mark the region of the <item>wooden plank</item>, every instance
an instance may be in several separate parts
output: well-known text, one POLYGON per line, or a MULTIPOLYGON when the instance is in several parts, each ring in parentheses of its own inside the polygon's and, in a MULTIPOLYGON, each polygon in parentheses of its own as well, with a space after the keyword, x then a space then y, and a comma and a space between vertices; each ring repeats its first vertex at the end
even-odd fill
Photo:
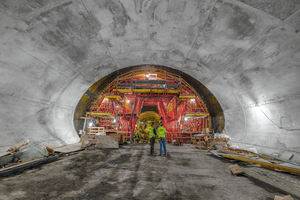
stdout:
POLYGON ((87 117, 80 117, 80 119, 93 119, 95 118, 87 117))
POLYGON ((132 133, 129 131, 117 131, 118 134, 125 133, 132 133))
POLYGON ((252 157, 257 156, 257 154, 249 153, 246 152, 242 153, 231 150, 221 149, 219 149, 219 151, 224 153, 231 154, 235 154, 244 156, 248 157, 252 157))
POLYGON ((22 163, 28 162, 33 160, 35 159, 22 159, 24 160, 19 160, 18 162, 19 164, 22 163))
POLYGON ((292 195, 283 196, 283 197, 276 195, 275 196, 274 200, 295 200, 290 196, 292 195))
POLYGON ((244 173, 242 169, 236 164, 234 165, 230 165, 229 167, 231 171, 233 174, 233 175, 237 175, 242 174, 244 173))
POLYGON ((88 127, 88 134, 95 134, 101 132, 105 132, 104 127, 88 127))
POLYGON ((5 167, 9 167, 17 165, 19 163, 10 163, 6 165, 5 166, 5 167))
POLYGON ((85 118, 84 122, 83 131, 85 131, 86 125, 86 120, 88 119, 86 119, 88 116, 87 112, 85 118))
POLYGON ((295 174, 300 174, 300 168, 286 166, 278 164, 273 164, 267 161, 266 162, 252 159, 240 156, 230 155, 224 155, 222 156, 226 158, 238 160, 255 164, 258 164, 262 166, 263 167, 275 170, 281 170, 295 174))

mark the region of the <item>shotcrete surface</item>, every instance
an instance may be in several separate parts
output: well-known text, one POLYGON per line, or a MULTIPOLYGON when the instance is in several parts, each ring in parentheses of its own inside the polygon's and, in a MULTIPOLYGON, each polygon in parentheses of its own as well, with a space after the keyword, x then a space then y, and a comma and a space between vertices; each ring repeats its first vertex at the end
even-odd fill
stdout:
POLYGON ((272 154, 300 162, 300 100, 299 78, 300 74, 300 0, 190 0, 170 1, 148 0, 54 0, 50 1, 32 0, 0 0, 0 117, 0 152, 5 151, 10 147, 32 138, 48 146, 54 147, 80 142, 74 127, 74 111, 80 99, 94 83, 113 72, 132 66, 145 65, 156 65, 169 67, 188 74, 203 84, 220 103, 225 117, 225 131, 238 146, 254 145, 260 153, 272 154))

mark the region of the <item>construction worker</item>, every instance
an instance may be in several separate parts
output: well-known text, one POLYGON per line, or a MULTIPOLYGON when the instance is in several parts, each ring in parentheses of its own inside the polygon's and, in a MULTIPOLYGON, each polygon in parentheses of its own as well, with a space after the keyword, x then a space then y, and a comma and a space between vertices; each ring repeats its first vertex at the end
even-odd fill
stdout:
POLYGON ((99 127, 99 119, 97 117, 94 121, 95 127, 99 127))
POLYGON ((164 148, 164 152, 167 157, 166 141, 166 130, 163 126, 163 124, 161 121, 160 126, 158 129, 158 133, 160 146, 160 152, 159 156, 162 156, 162 147, 164 148))
POLYGON ((136 142, 139 143, 140 137, 138 133, 136 133, 135 138, 136 142))
POLYGON ((154 126, 154 122, 151 122, 151 128, 150 126, 149 131, 150 147, 150 154, 152 155, 156 155, 154 151, 154 147, 155 139, 157 134, 155 129, 154 126))

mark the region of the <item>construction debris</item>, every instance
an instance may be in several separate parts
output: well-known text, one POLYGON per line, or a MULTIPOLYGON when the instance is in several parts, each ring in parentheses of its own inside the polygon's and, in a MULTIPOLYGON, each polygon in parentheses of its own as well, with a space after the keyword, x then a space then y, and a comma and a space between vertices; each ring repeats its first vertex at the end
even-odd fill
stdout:
POLYGON ((20 150, 20 148, 26 146, 28 144, 28 140, 27 142, 20 144, 22 145, 10 147, 7 151, 8 152, 16 152, 20 150))
POLYGON ((278 162, 278 164, 275 164, 269 161, 259 157, 249 157, 234 155, 225 154, 223 157, 231 159, 233 159, 241 161, 255 164, 259 164, 260 166, 278 171, 283 171, 291 173, 300 175, 300 166, 295 165, 287 163, 282 162, 278 162))
POLYGON ((221 134, 218 133, 214 134, 197 134, 193 135, 192 140, 192 144, 197 145, 198 148, 201 149, 207 149, 211 150, 216 149, 221 149, 224 147, 222 146, 230 147, 229 140, 230 142, 230 137, 225 134, 221 134))
POLYGON ((257 164, 261 166, 262 167, 270 169, 277 171, 281 171, 288 172, 294 174, 300 175, 300 164, 290 161, 285 161, 281 159, 266 155, 262 155, 255 153, 243 150, 234 149, 232 148, 223 146, 223 149, 209 151, 218 157, 222 157, 230 159, 244 162, 248 163, 257 164))
MULTIPOLYGON (((276 179, 276 172, 272 172, 274 176, 266 176, 263 168, 271 169, 275 171, 286 172, 297 175, 300 175, 300 165, 297 163, 291 161, 287 161, 273 156, 264 155, 244 150, 229 148, 231 147, 222 146, 223 149, 209 151, 214 155, 221 158, 226 158, 230 159, 229 161, 241 162, 245 166, 242 170, 237 164, 229 166, 230 169, 234 175, 242 174, 246 176, 260 181, 286 192, 294 196, 300 197, 299 188, 286 184, 291 180, 282 179, 282 175, 278 175, 279 178, 276 179), (264 167, 262 168, 251 168, 254 166, 264 167)), ((281 199, 286 200, 294 199, 290 195, 283 197, 278 196, 274 198, 277 200, 281 199)))
POLYGON ((8 149, 7 152, 3 153, 0 154, 0 164, 2 168, 7 168, 11 167, 34 160, 34 159, 46 157, 50 154, 54 154, 54 150, 50 147, 46 147, 38 142, 36 141, 29 141, 29 140, 25 142, 18 146, 13 146, 8 149))
POLYGON ((50 156, 51 155, 55 153, 53 152, 55 152, 53 148, 47 146, 46 148, 50 156))
POLYGON ((52 162, 57 160, 59 158, 56 156, 51 156, 47 158, 41 158, 32 160, 22 163, 12 163, 8 166, 7 167, 0 170, 0 177, 3 177, 8 176, 15 173, 20 172, 33 167, 43 164, 52 162))
POLYGON ((276 195, 275 196, 274 200, 295 200, 289 195, 283 197, 276 195))
POLYGON ((244 173, 244 171, 236 164, 234 165, 229 166, 230 169, 234 176, 235 175, 239 175, 244 173))
POLYGON ((13 162, 13 158, 14 158, 13 154, 9 152, 4 152, 6 153, 1 153, 0 156, 0 165, 3 166, 8 165, 6 164, 11 163, 13 162))
POLYGON ((24 159, 28 160, 36 158, 40 158, 48 156, 49 154, 46 147, 38 142, 36 141, 26 141, 28 142, 24 143, 18 147, 17 147, 16 151, 17 150, 14 155, 14 157, 20 159, 18 160, 22 160, 24 159))

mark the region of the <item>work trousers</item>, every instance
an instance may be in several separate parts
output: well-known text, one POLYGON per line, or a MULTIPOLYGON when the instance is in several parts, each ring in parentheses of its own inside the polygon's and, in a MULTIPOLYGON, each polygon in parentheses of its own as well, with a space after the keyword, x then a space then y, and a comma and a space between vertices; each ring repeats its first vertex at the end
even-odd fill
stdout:
POLYGON ((166 143, 166 138, 159 138, 160 148, 160 155, 162 155, 162 146, 164 149, 164 153, 167 154, 166 143))
POLYGON ((151 137, 153 138, 150 138, 150 154, 153 154, 154 153, 154 149, 155 137, 151 137))

